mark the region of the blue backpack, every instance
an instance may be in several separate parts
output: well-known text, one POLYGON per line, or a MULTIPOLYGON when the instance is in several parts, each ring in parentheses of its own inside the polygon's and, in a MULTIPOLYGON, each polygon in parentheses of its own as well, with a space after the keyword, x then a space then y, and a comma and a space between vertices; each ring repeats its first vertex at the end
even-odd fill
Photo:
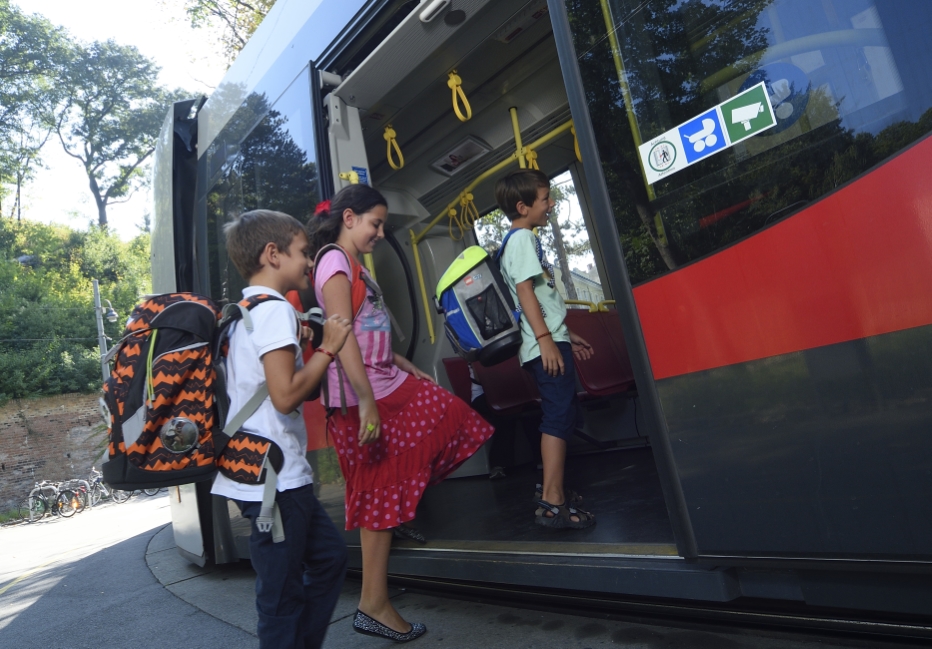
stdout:
POLYGON ((520 311, 516 309, 499 267, 499 261, 506 244, 513 231, 509 231, 494 259, 480 246, 469 246, 452 262, 439 281, 435 297, 435 307, 445 317, 444 330, 456 353, 469 362, 478 361, 484 366, 495 365, 517 354, 521 345, 521 334, 519 326, 520 311))

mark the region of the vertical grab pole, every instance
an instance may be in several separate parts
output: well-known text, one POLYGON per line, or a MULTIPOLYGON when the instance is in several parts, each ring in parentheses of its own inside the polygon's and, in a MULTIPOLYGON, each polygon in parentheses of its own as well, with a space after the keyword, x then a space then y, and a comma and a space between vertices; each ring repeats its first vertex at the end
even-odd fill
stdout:
POLYGON ((427 295, 424 276, 418 248, 418 238, 413 229, 410 229, 410 233, 413 251, 422 299, 424 307, 428 330, 431 344, 435 343, 435 335, 433 323, 433 317, 427 295))
POLYGON ((525 154, 525 150, 522 141, 516 107, 511 107, 509 110, 511 117, 514 133, 516 148, 516 153, 520 168, 523 169, 527 168, 527 164, 525 154))

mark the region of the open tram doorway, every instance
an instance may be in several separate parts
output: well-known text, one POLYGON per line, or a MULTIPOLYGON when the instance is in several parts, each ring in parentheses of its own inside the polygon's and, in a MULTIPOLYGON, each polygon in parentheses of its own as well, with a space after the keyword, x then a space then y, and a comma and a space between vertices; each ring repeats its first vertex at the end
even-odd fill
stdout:
MULTIPOLYGON (((495 246, 509 226, 495 213, 494 184, 499 177, 520 166, 536 166, 551 178, 553 191, 561 196, 551 229, 542 234, 558 285, 570 308, 566 323, 596 347, 598 357, 577 369, 586 425, 569 444, 565 484, 583 496, 583 506, 597 515, 596 527, 556 535, 534 525, 534 487, 539 481, 539 434, 535 418, 540 409, 532 380, 515 360, 493 368, 474 367, 474 375, 497 414, 512 430, 506 441, 497 437, 448 480, 427 490, 414 524, 430 539, 427 545, 398 541, 411 550, 461 550, 542 553, 588 553, 641 556, 676 556, 676 546, 635 385, 611 289, 612 282, 606 278, 585 176, 572 129, 572 118, 545 0, 477 0, 456 5, 467 15, 453 32, 425 26, 412 13, 362 61, 341 69, 339 60, 326 70, 341 77, 340 84, 328 90, 329 132, 335 186, 363 178, 388 196, 390 217, 387 226, 407 262, 388 271, 383 258, 398 251, 377 246, 372 262, 391 309, 395 300, 409 301, 408 278, 397 274, 406 268, 423 287, 413 298, 419 322, 414 346, 407 349, 417 366, 434 373, 440 383, 468 402, 474 395, 468 369, 442 335, 442 321, 421 296, 433 294, 437 281, 454 257, 468 245, 495 246), (507 461, 494 462, 495 442, 504 442, 507 461), (502 479, 489 479, 495 465, 505 470, 502 479)), ((322 498, 337 522, 342 524, 343 496, 338 482, 323 487, 322 498)), ((347 537, 351 545, 358 543, 355 532, 347 537)))

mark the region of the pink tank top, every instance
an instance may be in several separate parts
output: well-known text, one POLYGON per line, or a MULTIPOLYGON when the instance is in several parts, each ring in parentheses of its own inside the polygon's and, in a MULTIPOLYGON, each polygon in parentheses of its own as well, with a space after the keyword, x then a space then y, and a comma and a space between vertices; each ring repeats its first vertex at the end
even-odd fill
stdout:
MULTIPOLYGON (((369 290, 367 299, 353 323, 353 332, 359 346, 366 372, 376 401, 388 396, 404 382, 408 375, 394 364, 392 347, 390 318, 384 304, 369 290)), ((351 270, 347 260, 339 251, 332 251, 325 254, 314 271, 316 297, 325 314, 329 315, 321 290, 328 280, 340 272, 349 278, 351 270)), ((327 374, 329 398, 327 406, 340 408, 339 374, 336 363, 331 363, 327 374)), ((358 405, 358 398, 343 372, 344 393, 347 406, 358 405)), ((362 270, 370 277, 367 269, 362 270)))

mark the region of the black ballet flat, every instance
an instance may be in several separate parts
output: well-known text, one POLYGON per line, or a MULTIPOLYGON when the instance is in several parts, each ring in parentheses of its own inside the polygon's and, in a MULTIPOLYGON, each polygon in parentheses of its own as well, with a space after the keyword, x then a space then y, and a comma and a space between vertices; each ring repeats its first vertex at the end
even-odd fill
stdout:
POLYGON ((392 640, 397 643, 402 643, 412 641, 424 635, 427 631, 426 626, 421 623, 412 623, 410 632, 404 633, 400 633, 384 625, 363 613, 358 608, 354 618, 353 626, 354 630, 358 633, 392 640))
POLYGON ((395 538, 406 540, 412 540, 422 544, 427 544, 427 539, 418 529, 404 525, 400 525, 392 529, 395 538))

